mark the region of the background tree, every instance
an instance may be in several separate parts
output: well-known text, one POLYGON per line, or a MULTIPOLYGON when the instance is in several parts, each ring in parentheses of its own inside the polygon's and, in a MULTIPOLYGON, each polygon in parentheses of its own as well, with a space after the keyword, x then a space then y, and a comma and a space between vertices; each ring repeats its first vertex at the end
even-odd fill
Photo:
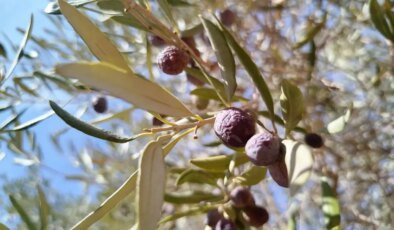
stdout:
POLYGON ((220 214, 244 224, 248 222, 234 206, 230 193, 236 185, 251 186, 255 203, 266 208, 270 217, 266 229, 319 229, 340 227, 347 229, 392 229, 393 213, 393 130, 394 20, 393 4, 389 1, 246 1, 137 1, 139 5, 113 0, 93 1, 62 2, 50 3, 45 10, 52 25, 42 34, 35 33, 34 26, 37 22, 32 19, 27 29, 19 29, 25 36, 18 49, 14 39, 3 36, 1 40, 1 118, 2 165, 7 158, 26 167, 26 178, 8 180, 11 171, 4 175, 2 197, 1 221, 10 228, 49 229, 91 226, 98 229, 127 229, 144 220, 137 212, 147 199, 135 199, 136 194, 131 189, 139 176, 137 193, 145 190, 165 198, 160 220, 173 220, 161 225, 162 229, 203 228, 205 213, 220 206, 220 214), (221 144, 212 127, 213 116, 231 104, 252 113, 259 122, 258 132, 268 129, 286 140, 286 159, 296 159, 296 167, 286 164, 289 174, 297 167, 305 167, 312 176, 294 180, 290 176, 290 189, 277 186, 279 175, 265 176, 266 168, 254 166, 240 149, 233 150, 221 144), (181 74, 174 76, 163 74, 155 58, 166 47, 159 42, 174 45, 194 59, 181 74), (151 157, 159 166, 161 160, 147 153, 158 151, 160 144, 166 144, 163 151, 171 150, 165 158, 166 174, 154 173, 160 168, 146 166, 137 160, 142 156, 151 157), (123 83, 126 88, 144 78, 165 88, 179 99, 172 98, 151 84, 135 84, 128 92, 119 91, 120 84, 111 88, 117 77, 130 74, 134 76, 123 83), (65 197, 64 188, 55 184, 58 178, 75 181, 72 185, 85 192, 76 197, 65 197), (302 143, 310 142, 305 133, 317 133, 324 138, 324 147, 311 150, 302 143), (160 181, 166 178, 165 194, 160 194, 159 183, 143 183, 141 174, 133 174, 138 168, 160 181), (57 166, 62 160, 74 163, 73 170, 69 171, 57 166), (302 144, 294 158, 291 139, 302 144), (152 119, 161 120, 165 125, 152 127, 152 119), (154 101, 168 102, 168 106, 157 106, 154 101), (116 191, 124 181, 128 181, 123 189, 116 191), (104 206, 90 216, 104 201, 104 206), (100 103, 95 99, 104 96, 100 103), (69 125, 64 124, 53 112, 69 125), (93 137, 81 134, 79 130, 93 137))

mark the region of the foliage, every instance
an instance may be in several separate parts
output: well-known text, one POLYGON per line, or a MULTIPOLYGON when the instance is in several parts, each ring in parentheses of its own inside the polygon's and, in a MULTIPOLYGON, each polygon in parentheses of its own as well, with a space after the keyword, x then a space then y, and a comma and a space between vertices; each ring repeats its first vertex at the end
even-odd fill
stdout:
POLYGON ((266 208, 270 216, 268 229, 316 229, 391 228, 393 201, 393 119, 391 115, 394 108, 393 86, 394 68, 394 5, 389 1, 301 1, 297 0, 279 1, 196 1, 190 0, 136 1, 100 0, 69 1, 50 2, 45 9, 50 26, 45 34, 36 32, 37 20, 32 16, 25 30, 19 29, 23 36, 18 47, 14 38, 0 37, 0 114, 2 121, 0 125, 0 164, 18 164, 28 171, 26 178, 6 179, 13 169, 7 171, 2 181, 2 212, 8 213, 0 219, 0 229, 88 229, 154 229, 158 226, 167 229, 202 228, 204 214, 215 208, 242 227, 248 222, 241 218, 243 212, 230 206, 229 194, 235 186, 250 186, 258 204, 266 208), (265 167, 259 167, 250 162, 243 148, 228 148, 221 143, 212 128, 217 112, 229 106, 239 107, 253 114, 260 131, 264 130, 279 136, 286 149, 285 161, 289 185, 288 189, 278 188, 265 167), (150 43, 149 36, 159 36, 165 43, 184 49, 193 60, 181 75, 171 76, 160 73, 155 58, 162 49, 150 43), (91 108, 91 98, 106 94, 110 104, 108 113, 99 116, 91 108), (237 21, 231 26, 224 26, 213 12, 229 8, 237 13, 237 21), (323 136, 324 147, 312 150, 303 141, 304 134, 314 132, 323 136), (67 196, 60 186, 55 185, 58 179, 80 190, 77 196, 67 196), (208 107, 200 110, 191 96, 210 100, 208 107), (205 83, 197 87, 185 79, 187 74, 205 83), (67 170, 55 164, 52 158, 70 163, 67 170), (152 117, 164 124, 158 127, 151 124, 152 117), (184 38, 191 38, 197 45, 192 45, 184 38))

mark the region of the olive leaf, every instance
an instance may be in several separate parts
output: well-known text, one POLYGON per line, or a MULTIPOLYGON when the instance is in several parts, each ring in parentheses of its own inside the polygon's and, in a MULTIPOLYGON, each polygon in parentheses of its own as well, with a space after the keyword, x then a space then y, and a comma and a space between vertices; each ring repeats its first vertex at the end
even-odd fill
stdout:
POLYGON ((321 178, 322 198, 322 208, 324 216, 324 221, 327 229, 333 229, 340 226, 340 208, 338 200, 336 197, 335 193, 331 187, 328 182, 328 180, 325 176, 321 178))
MULTIPOLYGON (((44 12, 48 14, 52 14, 56 15, 61 14, 60 8, 58 3, 55 1, 48 3, 48 4, 44 10, 44 12)), ((69 4, 76 7, 80 7, 86 4, 88 4, 99 0, 71 0, 67 2, 69 3, 69 4)))
POLYGON ((281 86, 281 91, 280 102, 286 130, 286 134, 288 134, 296 127, 298 123, 302 118, 305 108, 303 96, 299 88, 295 85, 286 80, 283 80, 281 86))
POLYGON ((377 0, 370 0, 369 3, 369 10, 371 19, 374 25, 381 34, 388 39, 393 42, 394 42, 394 23, 391 22, 393 19, 390 11, 384 11, 384 10, 379 4, 377 0))
POLYGON ((162 205, 164 201, 166 172, 163 154, 162 143, 159 141, 151 141, 143 151, 139 163, 139 169, 136 192, 136 202, 138 217, 138 229, 145 230, 153 230, 157 229, 157 224, 161 216, 162 205))
POLYGON ((230 162, 234 159, 235 163, 235 166, 238 166, 244 164, 249 161, 249 160, 245 153, 235 153, 235 158, 234 155, 221 155, 206 157, 192 159, 191 158, 190 163, 202 169, 209 171, 218 172, 222 172, 229 169, 230 162))
POLYGON ((158 4, 159 4, 160 8, 165 16, 171 24, 171 26, 177 30, 177 31, 179 30, 177 24, 177 23, 174 17, 173 16, 171 9, 171 5, 169 4, 168 0, 157 0, 158 4))
POLYGON ((167 216, 160 220, 159 224, 161 225, 162 224, 179 219, 180 218, 188 216, 189 217, 195 215, 197 215, 209 212, 211 210, 218 208, 218 206, 216 205, 198 205, 198 206, 185 211, 177 212, 171 215, 167 216))
POLYGON ((116 134, 109 131, 104 130, 89 124, 75 117, 63 109, 53 101, 49 101, 50 105, 54 112, 65 122, 72 127, 90 136, 96 137, 100 139, 111 141, 111 142, 122 143, 128 142, 133 140, 138 137, 137 136, 129 137, 120 136, 116 134))
POLYGON ((244 172, 239 176, 235 177, 234 180, 235 182, 241 185, 248 186, 256 185, 257 184, 263 180, 265 178, 267 170, 266 167, 254 166, 252 166, 244 172))
POLYGON ((349 109, 347 110, 345 114, 339 117, 332 121, 327 125, 327 129, 329 133, 333 134, 341 132, 344 129, 350 118, 353 106, 351 105, 349 109))
POLYGON ((214 172, 216 173, 211 172, 193 169, 187 169, 180 174, 176 181, 176 186, 186 183, 193 183, 208 184, 216 186, 216 181, 218 178, 222 178, 225 176, 223 172, 214 172))
POLYGON ((312 153, 309 147, 302 143, 286 139, 281 142, 286 146, 286 152, 285 161, 288 173, 290 194, 293 197, 296 193, 304 184, 309 178, 312 171, 313 162, 313 158, 312 153))
POLYGON ((220 24, 223 31, 229 44, 238 58, 238 59, 244 67, 247 72, 252 79, 256 87, 259 91, 262 98, 267 108, 271 115, 271 119, 273 119, 274 113, 274 103, 269 89, 258 67, 244 48, 240 45, 229 31, 221 24, 220 24))
POLYGON ((87 85, 98 89, 105 90, 112 95, 123 99, 131 103, 140 108, 158 113, 176 117, 181 117, 194 115, 189 109, 172 94, 157 84, 148 80, 142 78, 108 63, 100 62, 79 62, 75 63, 56 65, 55 72, 64 77, 71 78, 76 78, 87 85))
POLYGON ((97 26, 93 23, 85 16, 81 13, 73 6, 63 0, 58 0, 59 7, 62 13, 74 29, 80 36, 93 54, 101 61, 110 63, 123 69, 128 71, 132 71, 121 54, 116 47, 108 38, 104 33, 99 30, 97 26))
POLYGON ((223 195, 215 195, 215 194, 198 191, 189 191, 187 192, 165 193, 164 199, 166 202, 176 204, 193 204, 203 202, 215 202, 219 201, 223 199, 223 195))
POLYGON ((22 220, 26 225, 27 229, 32 230, 37 230, 37 228, 34 223, 31 219, 29 215, 26 212, 23 207, 16 199, 13 195, 9 195, 9 198, 12 205, 18 213, 22 220))
POLYGON ((44 230, 47 229, 49 216, 50 212, 50 207, 47 200, 44 192, 40 186, 39 187, 38 185, 37 190, 39 201, 39 206, 40 224, 41 224, 40 228, 44 230))
POLYGON ((15 57, 12 62, 10 67, 9 67, 7 72, 3 78, 0 78, 0 86, 9 78, 10 78, 17 65, 22 57, 23 56, 25 47, 31 36, 32 30, 33 30, 34 18, 31 14, 29 24, 27 29, 17 51, 15 57))
POLYGON ((227 43, 226 38, 221 30, 213 23, 205 18, 201 17, 202 23, 207 33, 212 46, 215 52, 216 56, 219 66, 222 78, 223 78, 225 87, 226 87, 226 92, 227 100, 230 101, 234 94, 237 86, 235 74, 236 73, 234 57, 227 43))

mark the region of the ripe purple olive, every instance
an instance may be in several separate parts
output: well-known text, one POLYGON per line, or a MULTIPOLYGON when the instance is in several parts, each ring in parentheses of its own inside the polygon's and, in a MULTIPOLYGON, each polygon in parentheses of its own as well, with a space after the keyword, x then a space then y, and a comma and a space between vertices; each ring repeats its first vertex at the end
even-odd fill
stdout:
POLYGON ((234 23, 236 19, 236 15, 232 10, 228 9, 225 10, 220 12, 219 17, 221 22, 226 26, 230 26, 234 23))
POLYGON ((288 174, 287 167, 284 160, 280 159, 282 160, 279 160, 273 164, 269 166, 268 165, 268 170, 271 176, 275 182, 279 185, 283 187, 289 187, 289 179, 288 174))
POLYGON ((158 56, 157 60, 159 68, 165 73, 171 75, 175 75, 179 74, 185 69, 189 62, 190 58, 188 54, 184 51, 174 46, 169 46, 164 49, 158 56))
POLYGON ((233 221, 226 219, 222 218, 224 219, 219 220, 216 225, 215 228, 215 230, 237 230, 237 226, 236 225, 233 221))
POLYGON ((231 191, 230 196, 231 205, 237 208, 244 208, 250 206, 254 206, 255 204, 255 202, 252 194, 248 188, 239 186, 241 187, 237 187, 231 191))
POLYGON ((216 116, 214 124, 214 130, 216 134, 226 146, 231 147, 237 148, 244 147, 249 139, 254 135, 255 131, 255 121, 252 115, 238 108, 230 107, 219 112, 216 116))
POLYGON ((309 133, 305 135, 304 139, 306 144, 313 148, 319 148, 323 146, 324 145, 324 141, 322 137, 318 134, 314 133, 309 133))
POLYGON ((266 209, 262 207, 258 206, 250 206, 252 207, 248 207, 242 210, 242 216, 247 224, 254 227, 259 227, 268 222, 269 218, 269 215, 266 209))
POLYGON ((270 165, 274 163, 278 160, 280 153, 279 154, 280 146, 280 139, 276 136, 268 132, 264 132, 255 135, 249 139, 245 147, 246 154, 251 162, 258 166, 266 166, 270 165))
POLYGON ((219 220, 223 219, 224 218, 222 214, 217 210, 219 209, 215 209, 210 211, 206 214, 205 225, 209 226, 213 228, 215 227, 219 220))
POLYGON ((106 98, 104 97, 100 97, 96 98, 93 102, 93 109, 98 113, 103 113, 107 111, 108 107, 108 103, 106 98))

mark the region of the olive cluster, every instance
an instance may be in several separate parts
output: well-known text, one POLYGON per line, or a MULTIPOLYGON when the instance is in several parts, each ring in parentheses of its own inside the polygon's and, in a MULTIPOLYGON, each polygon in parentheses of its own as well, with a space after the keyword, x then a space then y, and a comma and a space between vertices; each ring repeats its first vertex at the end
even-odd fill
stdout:
POLYGON ((288 177, 286 165, 284 159, 286 151, 285 146, 281 142, 278 136, 267 131, 256 134, 255 120, 252 114, 238 108, 230 107, 219 112, 216 117, 214 125, 214 131, 224 144, 231 148, 240 148, 245 147, 246 154, 252 163, 258 166, 263 166, 267 167, 273 179, 281 186, 288 187, 288 177))
POLYGON ((237 187, 231 191, 229 197, 230 200, 229 203, 231 207, 235 214, 232 218, 228 217, 226 218, 224 214, 218 209, 213 210, 207 213, 205 224, 213 229, 218 230, 235 230, 240 228, 246 225, 248 226, 259 227, 263 225, 268 222, 269 216, 267 211, 264 207, 256 205, 253 195, 247 187, 237 187))

